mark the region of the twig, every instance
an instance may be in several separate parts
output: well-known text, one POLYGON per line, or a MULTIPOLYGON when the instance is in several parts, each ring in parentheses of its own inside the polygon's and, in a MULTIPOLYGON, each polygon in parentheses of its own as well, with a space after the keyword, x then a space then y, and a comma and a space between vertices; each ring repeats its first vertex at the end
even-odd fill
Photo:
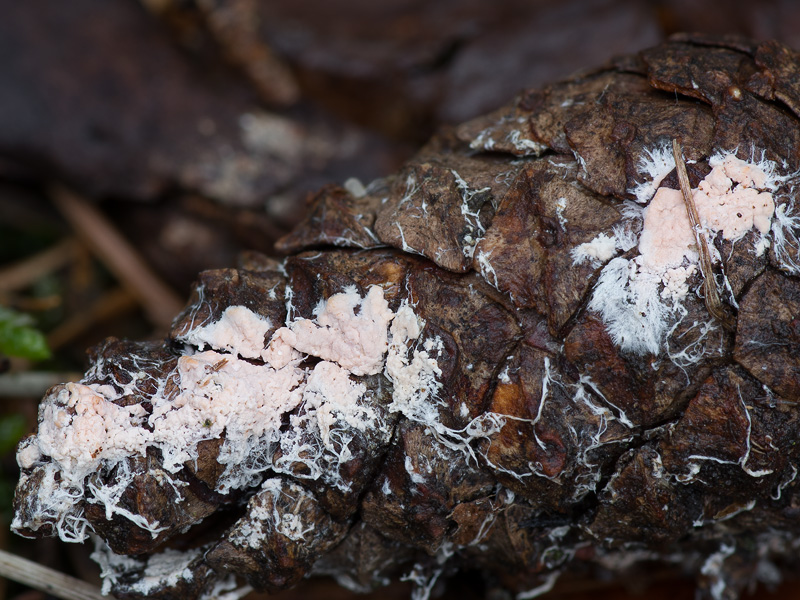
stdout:
POLYGON ((0 576, 10 579, 64 600, 105 600, 114 599, 110 596, 103 596, 97 587, 81 580, 71 577, 49 568, 0 549, 0 576))
POLYGON ((150 268, 135 249, 115 228, 108 220, 87 201, 78 195, 60 186, 54 186, 50 192, 56 206, 77 232, 85 241, 94 254, 139 301, 151 321, 160 329, 167 329, 183 306, 183 302, 150 268))
POLYGON ((66 381, 78 381, 83 375, 76 372, 46 372, 28 371, 23 372, 8 373, 0 375, 0 398, 40 398, 50 387, 66 381))
POLYGON ((704 280, 703 287, 705 304, 708 312, 728 330, 736 329, 732 318, 725 311, 720 300, 714 276, 711 257, 706 236, 701 225, 699 215, 694 201, 686 168, 682 155, 682 148, 677 139, 673 139, 672 144, 676 170, 687 213, 696 241, 698 249, 700 269, 704 280))
POLYGON ((46 296, 38 297, 10 295, 6 296, 0 292, 0 302, 5 303, 6 305, 22 312, 40 312, 50 310, 59 307, 63 304, 63 297, 59 294, 51 294, 46 296))
POLYGON ((198 3, 206 19, 207 26, 229 60, 243 70, 246 76, 250 78, 260 96, 269 104, 281 106, 288 106, 297 102, 301 93, 297 80, 289 67, 257 33, 258 29, 251 25, 266 17, 258 3, 238 3, 234 4, 216 3, 198 3))
POLYGON ((76 240, 68 238, 43 251, 0 270, 0 292, 16 291, 27 287, 31 285, 43 276, 49 274, 67 264, 71 261, 76 251, 76 240))
POLYGON ((135 308, 136 302, 133 296, 125 289, 116 288, 107 292, 89 306, 78 312, 52 330, 47 336, 47 342, 50 349, 55 350, 63 346, 83 333, 94 325, 135 308))

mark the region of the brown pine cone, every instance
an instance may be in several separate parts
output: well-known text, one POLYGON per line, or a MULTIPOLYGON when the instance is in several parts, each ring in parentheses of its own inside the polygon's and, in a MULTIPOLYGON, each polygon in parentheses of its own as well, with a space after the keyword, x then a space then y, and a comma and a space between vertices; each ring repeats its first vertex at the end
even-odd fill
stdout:
POLYGON ((563 573, 609 572, 620 575, 641 561, 671 564, 695 575, 707 598, 734 598, 753 581, 771 582, 797 565, 800 364, 800 211, 793 196, 800 166, 800 56, 777 43, 685 36, 541 90, 528 91, 507 107, 437 136, 399 173, 368 185, 323 188, 305 222, 280 243, 285 261, 248 254, 239 268, 203 273, 188 306, 163 344, 108 341, 92 353, 93 366, 81 383, 54 387, 41 403, 39 431, 21 443, 14 529, 24 535, 54 535, 76 542, 95 532, 107 589, 122 598, 238 597, 236 580, 267 591, 287 588, 309 574, 330 574, 353 590, 367 590, 405 575, 424 599, 437 579, 468 569, 525 599, 544 591, 563 573))

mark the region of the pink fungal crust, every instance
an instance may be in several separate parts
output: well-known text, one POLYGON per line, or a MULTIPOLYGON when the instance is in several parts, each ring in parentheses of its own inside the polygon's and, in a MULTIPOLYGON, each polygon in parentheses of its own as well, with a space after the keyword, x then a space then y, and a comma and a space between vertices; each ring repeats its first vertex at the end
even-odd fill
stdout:
POLYGON ((316 320, 300 319, 277 331, 273 337, 265 359, 278 368, 283 360, 289 360, 291 355, 289 348, 336 363, 356 376, 375 374, 383 370, 384 356, 388 347, 388 326, 394 315, 383 296, 383 290, 377 286, 373 286, 362 300, 357 293, 342 293, 330 297, 318 313, 316 320))
MULTIPOLYGON (((755 189, 766 184, 767 176, 757 165, 749 164, 730 154, 721 159, 710 161, 714 168, 693 191, 693 197, 703 228, 713 233, 720 232, 726 240, 738 240, 754 227, 761 235, 768 233, 775 208, 772 194, 755 189)), ((695 235, 690 225, 681 191, 662 187, 657 192, 644 212, 644 222, 639 247, 644 266, 656 272, 679 266, 685 257, 693 262, 697 257, 695 235)))
POLYGON ((98 463, 100 458, 119 458, 128 454, 142 452, 150 433, 136 426, 142 421, 146 411, 139 405, 124 407, 111 403, 107 397, 115 392, 108 386, 88 385, 68 383, 57 392, 53 401, 43 404, 38 437, 40 450, 64 466, 67 471, 77 471, 82 476, 88 468, 98 463))
MULTIPOLYGON (((122 405, 121 398, 131 392, 108 385, 69 383, 52 389, 40 404, 39 431, 20 446, 17 462, 25 469, 42 468, 46 476, 37 497, 37 510, 27 522, 16 519, 12 527, 36 530, 44 523, 54 523, 62 538, 78 542, 86 537, 87 521, 80 506, 86 477, 102 469, 110 469, 153 446, 162 452, 162 475, 168 479, 198 456, 198 444, 204 440, 224 439, 217 461, 225 468, 214 488, 219 494, 251 486, 266 466, 245 461, 250 454, 264 452, 281 434, 282 417, 303 404, 305 412, 292 418, 296 434, 302 420, 307 431, 318 436, 326 452, 341 452, 340 461, 349 452, 346 439, 332 435, 339 422, 363 431, 382 427, 379 413, 361 401, 368 388, 352 377, 383 372, 396 384, 393 399, 400 410, 409 410, 436 392, 438 367, 428 353, 434 350, 429 339, 424 352, 415 350, 409 362, 408 343, 420 335, 420 324, 410 307, 403 303, 389 335, 394 316, 379 286, 372 286, 363 298, 354 287, 333 295, 318 305, 315 319, 299 318, 275 332, 264 349, 268 321, 243 306, 230 307, 216 321, 197 326, 183 335, 181 340, 197 348, 186 347, 174 370, 164 377, 150 397, 151 413, 141 404, 122 405), (311 367, 303 362, 308 357, 320 359, 311 367), (261 356, 264 364, 247 359, 261 356), (196 351, 211 345, 212 350, 196 351)), ((92 489, 95 501, 154 533, 159 525, 143 521, 118 506, 118 492, 101 486, 92 489)), ((288 435, 283 449, 300 460, 302 448, 293 446, 294 436, 288 435)))
POLYGON ((197 327, 179 337, 181 341, 194 345, 201 349, 209 345, 212 349, 233 352, 245 358, 259 358, 264 348, 266 334, 271 328, 270 320, 255 313, 244 306, 237 305, 227 307, 220 319, 212 323, 197 327))

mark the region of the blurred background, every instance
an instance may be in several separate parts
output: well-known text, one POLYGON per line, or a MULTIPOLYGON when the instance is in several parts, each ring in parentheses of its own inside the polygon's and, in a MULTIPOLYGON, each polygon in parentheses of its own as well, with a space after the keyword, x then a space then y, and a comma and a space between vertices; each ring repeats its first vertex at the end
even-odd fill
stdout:
MULTIPOLYGON (((274 242, 303 217, 309 191, 353 178, 365 183, 395 170, 438 128, 463 121, 506 103, 523 88, 538 86, 656 43, 675 31, 696 31, 776 39, 800 48, 800 4, 791 0, 559 0, 143 0, 0 0, 0 547, 95 583, 98 573, 86 550, 51 540, 27 541, 8 534, 13 489, 18 475, 13 450, 19 438, 35 428, 38 399, 51 384, 78 378, 86 366, 85 349, 110 336, 144 339, 161 337, 183 302, 199 270, 233 265, 242 249, 270 253, 274 242)), ((561 582, 546 598, 639 598, 644 579, 634 577, 624 584, 589 581, 561 582)), ((694 587, 677 573, 665 572, 645 591, 650 598, 692 599, 694 587)), ((352 594, 321 578, 284 594, 283 598, 352 598, 352 594)), ((450 583, 445 598, 479 598, 488 593, 470 577, 450 583)), ((0 598, 44 600, 46 595, 0 579, 0 598)), ((759 598, 798 598, 800 587, 786 583, 774 593, 756 589, 759 598)), ((374 598, 408 598, 409 586, 400 583, 375 594, 374 598)))

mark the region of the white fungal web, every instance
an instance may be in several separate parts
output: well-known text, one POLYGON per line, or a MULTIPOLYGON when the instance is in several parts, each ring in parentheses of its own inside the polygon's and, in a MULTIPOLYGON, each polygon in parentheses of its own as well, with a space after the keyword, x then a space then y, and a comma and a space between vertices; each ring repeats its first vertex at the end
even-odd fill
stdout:
POLYGON ((573 260, 573 265, 578 265, 586 263, 596 268, 607 262, 617 254, 627 252, 636 246, 638 242, 638 237, 641 230, 642 207, 627 201, 622 207, 622 221, 614 226, 610 233, 602 232, 589 241, 575 246, 570 253, 573 260))
MULTIPOLYGON (((124 589, 125 593, 146 597, 152 593, 177 586, 183 582, 190 583, 194 581, 195 575, 192 568, 203 556, 210 546, 180 551, 169 549, 144 557, 135 557, 115 554, 98 536, 92 536, 95 548, 90 557, 101 567, 102 593, 109 596, 116 587, 124 589)), ((208 581, 198 600, 239 600, 252 591, 250 586, 240 586, 233 575, 208 581)))
POLYGON ((631 191, 638 203, 645 205, 650 201, 663 181, 675 167, 671 142, 665 141, 650 149, 644 149, 637 166, 639 174, 643 178, 643 182, 636 185, 631 191))
POLYGON ((303 520, 301 505, 309 498, 309 493, 293 482, 285 482, 279 478, 270 478, 263 482, 257 495, 251 498, 248 504, 247 518, 239 521, 229 532, 229 541, 238 547, 261 548, 274 531, 294 542, 308 543, 312 541, 315 525, 313 521, 303 520), (291 501, 290 510, 279 510, 278 505, 279 497, 284 502, 291 501))
POLYGON ((719 550, 709 555, 700 570, 700 573, 710 580, 709 592, 713 600, 724 600, 726 588, 727 590, 726 571, 724 565, 725 560, 736 552, 736 543, 721 542, 719 550))
POLYGON ((561 574, 561 571, 557 571, 543 575, 544 580, 541 584, 530 589, 516 594, 515 600, 529 600, 545 594, 552 590, 561 574))
POLYGON ((567 462, 572 468, 551 476, 543 472, 542 465, 533 461, 528 461, 526 470, 509 469, 491 460, 490 455, 492 440, 481 451, 482 458, 492 469, 523 482, 530 477, 540 477, 563 485, 568 479, 572 487, 571 500, 577 502, 590 493, 595 492, 603 471, 593 461, 593 456, 599 448, 613 444, 624 444, 634 440, 632 432, 634 425, 623 411, 606 398, 589 376, 584 375, 574 384, 563 381, 547 357, 543 358, 542 388, 536 414, 532 419, 497 413, 487 413, 480 418, 483 423, 480 437, 488 437, 497 432, 510 421, 530 424, 534 438, 539 447, 546 452, 548 447, 538 438, 535 427, 542 417, 547 402, 554 402, 554 394, 563 394, 576 409, 590 415, 594 418, 585 420, 587 424, 593 420, 597 427, 586 426, 577 431, 575 425, 576 419, 572 418, 565 420, 575 448, 575 454, 567 462), (615 432, 611 428, 612 423, 619 423, 623 429, 614 424, 615 432), (626 432, 620 436, 620 431, 626 432))
POLYGON ((479 270, 484 280, 494 287, 494 288, 499 290, 499 282, 497 273, 490 261, 491 255, 491 251, 488 252, 484 251, 479 251, 476 262, 479 270))
MULTIPOLYGON (((417 180, 413 172, 407 175, 405 183, 405 187, 403 195, 397 204, 396 211, 407 210, 403 205, 410 201, 422 188, 420 184, 417 180)), ((407 243, 403 229, 401 224, 396 222, 395 225, 400 236, 401 248, 403 251, 408 253, 422 255, 422 252, 412 247, 407 243)), ((427 203, 424 196, 420 206, 423 215, 427 216, 427 203)))
POLYGON ((200 548, 182 551, 168 549, 144 558, 139 558, 115 554, 100 538, 94 537, 95 549, 91 557, 101 567, 102 591, 104 595, 110 594, 113 586, 117 585, 123 576, 136 571, 142 572, 134 583, 126 583, 125 586, 130 592, 146 596, 151 592, 167 587, 173 587, 182 581, 191 582, 195 577, 190 567, 192 563, 201 557, 207 548, 200 548))
MULTIPOLYGON (((760 478, 774 473, 773 469, 754 469, 748 466, 753 446, 752 437, 752 420, 749 408, 737 384, 738 396, 747 424, 746 434, 744 440, 744 449, 740 456, 734 460, 717 456, 695 454, 688 456, 686 464, 688 472, 677 476, 676 480, 682 483, 687 483, 695 480, 701 469, 701 463, 707 461, 722 464, 739 465, 746 474, 754 478, 760 478)), ((741 510, 751 510, 755 504, 755 499, 752 505, 741 510)), ((779 450, 773 445, 773 451, 779 450)), ((725 517, 730 518, 734 514, 730 514, 725 517)), ((780 486, 777 493, 780 497, 780 486)), ((763 453, 764 450, 755 450, 763 453)))
MULTIPOLYGON (((479 465, 484 462, 497 471, 506 473, 520 480, 533 475, 547 477, 538 464, 529 464, 530 471, 522 474, 492 462, 488 455, 488 445, 482 449, 475 441, 491 438, 502 430, 508 421, 530 422, 534 427, 541 418, 545 403, 551 394, 550 387, 557 379, 551 368, 549 358, 545 359, 542 397, 537 414, 532 420, 496 412, 486 412, 470 420, 464 427, 458 428, 449 427, 443 423, 440 414, 447 404, 440 398, 441 384, 439 378, 441 374, 436 358, 445 350, 439 338, 419 339, 424 323, 414 315, 411 305, 404 303, 398 310, 390 330, 390 340, 385 372, 394 387, 390 410, 401 414, 410 421, 423 425, 426 433, 432 437, 435 443, 450 451, 462 454, 470 464, 479 465)), ((404 465, 413 483, 422 485, 426 480, 426 474, 430 469, 416 468, 410 458, 404 465)), ((600 411, 605 419, 618 419, 606 408, 593 405, 593 411, 600 411)), ((587 451, 608 443, 600 440, 606 428, 603 424, 603 431, 597 432, 597 437, 587 451)), ((381 492, 387 495, 392 494, 390 481, 385 480, 381 492)), ((544 443, 537 439, 539 446, 544 447, 544 443)))
POLYGON ((423 424, 436 441, 446 448, 463 453, 477 464, 476 452, 471 443, 475 439, 486 437, 499 430, 502 417, 493 413, 487 413, 471 420, 465 427, 458 429, 447 427, 440 417, 440 410, 446 406, 440 397, 441 385, 440 379, 441 373, 437 359, 445 349, 441 338, 420 338, 425 322, 415 315, 411 305, 404 302, 398 310, 390 330, 389 347, 386 364, 385 374, 393 385, 392 402, 389 407, 390 411, 399 413, 412 422, 423 424))
MULTIPOLYGON (((664 143, 645 153, 638 167, 645 180, 630 191, 639 203, 648 205, 637 210, 632 202, 627 208, 625 228, 599 234, 595 239, 574 249, 573 258, 576 264, 587 261, 596 266, 607 260, 594 287, 588 308, 600 315, 614 343, 623 350, 638 355, 667 353, 684 366, 700 359, 702 352, 696 341, 681 352, 668 351, 665 344, 666 337, 686 314, 683 303, 699 273, 695 231, 691 229, 681 191, 659 186, 675 166, 670 147, 664 143), (636 247, 640 253, 635 258, 613 257, 618 251, 636 247)), ((708 160, 711 171, 692 192, 703 230, 709 240, 718 234, 734 243, 752 230, 758 237, 754 251, 761 255, 772 241, 775 246, 775 253, 784 268, 795 271, 800 263, 800 246, 796 245, 800 231, 800 215, 795 215, 793 202, 787 199, 798 173, 779 175, 780 166, 753 151, 748 161, 740 159, 736 151, 719 151, 708 160)), ((735 304, 730 283, 723 271, 722 284, 735 304)), ((711 245, 712 262, 719 263, 722 259, 711 245)), ((691 327, 704 327, 706 337, 711 323, 694 323, 691 327)))
POLYGON ((675 321, 671 328, 667 331, 665 349, 666 355, 672 363, 683 370, 688 385, 689 377, 688 368, 706 358, 713 355, 722 355, 724 351, 724 338, 719 337, 716 346, 710 345, 711 336, 719 327, 711 317, 704 321, 694 321, 689 325, 683 323, 689 313, 681 303, 675 307, 674 317, 675 321), (683 324, 684 328, 680 333, 676 333, 683 324))
POLYGON ((478 243, 485 233, 485 227, 481 222, 479 212, 490 194, 491 189, 489 186, 479 189, 472 188, 454 169, 450 170, 455 179, 456 184, 462 199, 460 209, 465 222, 465 232, 462 241, 462 251, 465 257, 472 259, 478 243))
POLYGON ((202 593, 198 600, 240 600, 255 590, 250 585, 240 585, 233 574, 226 577, 216 579, 210 587, 202 593))
POLYGON ((547 149, 545 145, 530 139, 527 116, 512 115, 504 115, 496 122, 479 132, 477 136, 470 142, 470 148, 474 150, 481 150, 492 151, 498 143, 506 142, 514 148, 519 156, 539 156, 547 149), (509 128, 508 124, 513 124, 509 128))
POLYGON ((102 505, 108 518, 118 515, 156 536, 167 526, 130 512, 119 501, 133 477, 130 458, 145 455, 147 448, 158 448, 162 457, 157 479, 182 498, 181 471, 198 459, 198 444, 206 440, 223 439, 217 460, 223 469, 213 489, 222 494, 260 484, 266 470, 296 474, 298 461, 306 464, 309 478, 321 478, 340 489, 349 489, 337 468, 351 459, 350 441, 361 435, 385 444, 391 436, 388 412, 375 398, 383 393, 381 385, 367 385, 353 377, 385 375, 396 386, 389 410, 423 414, 427 400, 438 392, 440 372, 435 357, 442 343, 435 339, 421 341, 420 347, 408 352, 409 335, 419 339, 422 326, 407 302, 395 313, 390 310, 380 287, 372 286, 362 298, 353 286, 319 304, 313 319, 293 318, 258 347, 267 320, 242 307, 226 310, 216 321, 199 323, 184 336, 211 348, 201 351, 189 345, 172 370, 156 379, 153 362, 139 357, 126 358, 132 366, 128 382, 114 380, 103 359, 98 360, 85 381, 107 381, 111 383, 69 383, 53 389, 40 403, 39 432, 20 446, 17 459, 23 470, 20 485, 28 485, 25 503, 17 512, 12 527, 25 531, 51 527, 65 541, 82 542, 91 528, 82 511, 82 500, 102 505), (148 411, 140 404, 122 406, 121 397, 134 394, 146 397, 153 408, 148 411), (94 474, 113 472, 115 476, 110 484, 94 474), (288 429, 282 433, 282 420, 290 412, 288 429), (256 325, 256 335, 250 335, 247 325, 256 325), (280 458, 272 459, 279 448, 280 458))
POLYGON ((777 197, 784 201, 777 205, 775 212, 771 230, 772 238, 772 245, 776 259, 781 268, 794 275, 800 275, 800 210, 797 206, 794 191, 794 185, 790 191, 777 197))

